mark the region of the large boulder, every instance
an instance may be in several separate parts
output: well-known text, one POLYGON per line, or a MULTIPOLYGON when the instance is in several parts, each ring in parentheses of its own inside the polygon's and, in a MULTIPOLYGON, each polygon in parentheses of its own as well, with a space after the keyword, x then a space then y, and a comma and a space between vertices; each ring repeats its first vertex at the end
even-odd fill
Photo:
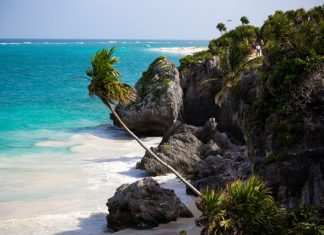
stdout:
POLYGON ((184 217, 189 218, 193 216, 189 209, 184 205, 176 195, 173 190, 161 188, 155 180, 151 178, 146 178, 130 184, 125 184, 119 187, 113 197, 108 200, 107 204, 109 212, 108 217, 107 215, 108 228, 113 231, 117 231, 125 228, 146 229, 155 227, 162 223, 168 223, 175 220, 180 217, 184 217))
MULTIPOLYGON (((116 111, 128 127, 135 132, 148 135, 153 134, 163 134, 178 118, 182 104, 182 98, 183 94, 180 86, 179 73, 174 63, 170 60, 164 57, 159 57, 150 65, 147 71, 143 73, 142 77, 138 81, 135 86, 137 93, 137 100, 126 105, 117 105, 116 111)), ((114 124, 119 125, 115 121, 114 124)))

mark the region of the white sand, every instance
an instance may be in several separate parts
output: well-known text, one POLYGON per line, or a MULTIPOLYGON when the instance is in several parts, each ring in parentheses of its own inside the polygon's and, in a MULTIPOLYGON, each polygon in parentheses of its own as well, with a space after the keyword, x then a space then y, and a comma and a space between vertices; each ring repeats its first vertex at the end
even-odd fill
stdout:
MULTIPOLYGON (((124 183, 130 183, 146 176, 145 172, 134 168, 136 163, 140 160, 144 153, 143 149, 133 140, 129 139, 124 132, 112 128, 99 127, 98 131, 92 132, 64 134, 57 134, 58 140, 42 141, 35 144, 39 149, 44 147, 56 149, 69 148, 69 153, 65 154, 54 151, 50 154, 38 153, 21 156, 4 157, 0 155, 0 168, 5 170, 0 172, 0 235, 48 235, 53 234, 68 235, 76 234, 80 235, 107 234, 105 217, 107 213, 106 201, 113 195, 117 187, 124 183)), ((182 230, 186 230, 188 234, 199 234, 199 229, 194 224, 194 218, 188 219, 184 218, 172 223, 166 224, 150 230, 124 230, 113 234, 141 234, 145 235, 152 234, 158 235, 177 234, 182 230)), ((172 175, 155 178, 161 183, 162 187, 173 188, 183 203, 185 203, 197 217, 199 213, 194 204, 195 198, 186 194, 184 185, 172 175)), ((156 145, 161 141, 161 137, 143 139, 148 146, 156 145)))

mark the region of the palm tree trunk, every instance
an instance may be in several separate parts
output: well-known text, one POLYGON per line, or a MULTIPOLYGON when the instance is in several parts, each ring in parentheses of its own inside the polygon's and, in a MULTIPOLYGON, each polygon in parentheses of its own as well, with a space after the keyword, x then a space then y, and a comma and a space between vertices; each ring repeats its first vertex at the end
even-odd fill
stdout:
POLYGON ((197 189, 191 184, 183 177, 182 177, 180 173, 178 172, 171 166, 158 157, 150 148, 146 147, 144 143, 129 129, 121 119, 119 116, 112 107, 110 103, 105 100, 104 98, 100 98, 103 103, 109 108, 114 116, 122 126, 138 143, 153 157, 159 162, 166 167, 176 175, 180 180, 194 191, 197 196, 201 196, 202 195, 200 191, 197 189))

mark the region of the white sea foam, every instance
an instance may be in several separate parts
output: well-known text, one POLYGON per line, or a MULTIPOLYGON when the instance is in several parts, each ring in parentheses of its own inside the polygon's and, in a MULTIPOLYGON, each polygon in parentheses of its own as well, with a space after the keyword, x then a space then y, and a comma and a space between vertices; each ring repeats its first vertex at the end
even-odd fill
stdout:
MULTIPOLYGON (((0 168, 6 171, 0 171, 0 234, 18 235, 23 234, 59 234, 63 235, 84 234, 105 234, 106 223, 105 218, 107 211, 105 204, 108 198, 113 195, 117 187, 124 183, 129 183, 146 176, 146 172, 134 168, 145 152, 135 141, 130 139, 124 132, 118 129, 100 125, 98 128, 81 130, 77 133, 55 133, 51 131, 43 130, 36 134, 40 136, 52 135, 51 140, 42 140, 34 144, 37 148, 70 149, 69 153, 63 154, 59 152, 27 154, 15 157, 0 157, 0 168)), ((176 234, 183 229, 187 230, 189 234, 198 234, 197 229, 193 224, 194 219, 181 219, 168 225, 163 225, 154 230, 143 231, 125 230, 115 234, 141 234, 145 235, 152 234, 176 234)), ((186 195, 184 185, 172 176, 156 177, 163 187, 173 188, 179 197, 195 211, 193 197, 186 195)), ((158 144, 162 138, 156 137, 142 139, 149 146, 153 146, 158 144)))
POLYGON ((45 41, 44 44, 49 45, 66 45, 69 43, 63 42, 49 42, 45 41))
POLYGON ((159 52, 173 54, 177 54, 188 55, 193 54, 197 52, 203 51, 209 49, 206 47, 166 47, 162 48, 151 48, 148 50, 159 52))

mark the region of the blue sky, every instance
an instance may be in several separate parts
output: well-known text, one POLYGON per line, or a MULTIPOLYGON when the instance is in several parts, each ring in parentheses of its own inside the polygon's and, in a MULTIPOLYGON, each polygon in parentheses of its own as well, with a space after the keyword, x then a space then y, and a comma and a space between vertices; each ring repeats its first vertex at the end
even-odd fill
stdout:
POLYGON ((252 24, 260 26, 268 16, 278 9, 283 10, 295 9, 302 7, 308 9, 316 5, 323 4, 323 0, 225 0, 148 0, 0 0, 0 38, 77 38, 90 39, 94 38, 119 39, 211 39, 220 34, 214 26, 219 22, 225 22, 228 28, 232 28, 240 23, 239 18, 244 15, 248 16, 252 24), (233 20, 228 24, 227 19, 233 20))

